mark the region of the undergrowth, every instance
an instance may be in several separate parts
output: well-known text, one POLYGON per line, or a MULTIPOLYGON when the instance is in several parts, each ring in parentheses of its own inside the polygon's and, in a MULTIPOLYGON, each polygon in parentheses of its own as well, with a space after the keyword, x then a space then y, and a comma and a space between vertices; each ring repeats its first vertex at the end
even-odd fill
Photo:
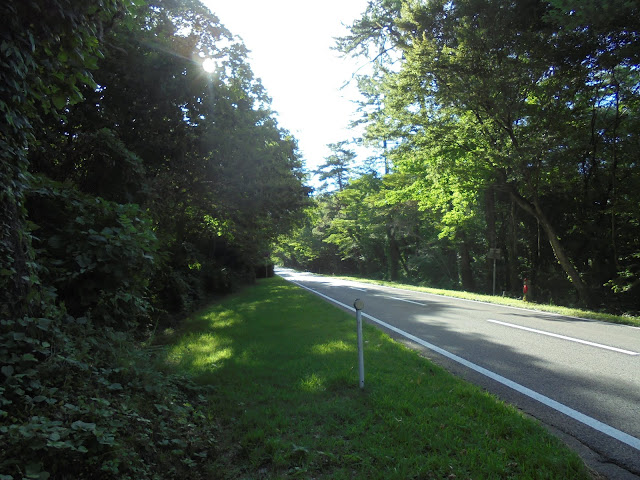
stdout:
POLYGON ((109 329, 96 329, 87 319, 66 317, 57 324, 46 318, 24 318, 15 322, 2 320, 3 332, 0 345, 1 353, 23 351, 27 353, 9 358, 2 368, 3 382, 0 387, 0 443, 3 449, 0 464, 0 479, 122 479, 209 478, 207 472, 195 467, 212 452, 216 439, 212 425, 203 412, 208 388, 195 385, 187 375, 171 371, 153 359, 152 351, 144 348, 129 334, 109 329))

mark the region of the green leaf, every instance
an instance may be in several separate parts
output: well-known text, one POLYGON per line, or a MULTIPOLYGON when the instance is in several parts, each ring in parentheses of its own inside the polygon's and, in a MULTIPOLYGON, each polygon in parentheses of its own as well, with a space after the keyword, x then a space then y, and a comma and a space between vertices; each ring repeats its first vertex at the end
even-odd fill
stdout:
POLYGON ((50 474, 42 469, 42 463, 36 463, 38 464, 33 463, 26 466, 25 469, 26 478, 30 479, 43 480, 47 480, 50 476, 50 474))
POLYGON ((58 96, 54 96, 52 100, 53 103, 56 109, 61 110, 65 107, 67 103, 67 99, 66 97, 58 96))
POLYGON ((37 321, 37 326, 39 329, 47 331, 49 328, 51 324, 51 319, 47 318, 38 318, 37 321))
POLYGON ((92 423, 84 422, 79 420, 72 423, 71 428, 74 430, 95 431, 96 427, 96 423, 92 423))
POLYGON ((61 236, 59 235, 55 235, 51 237, 50 237, 47 243, 51 247, 55 249, 57 249, 63 246, 63 241, 61 236))

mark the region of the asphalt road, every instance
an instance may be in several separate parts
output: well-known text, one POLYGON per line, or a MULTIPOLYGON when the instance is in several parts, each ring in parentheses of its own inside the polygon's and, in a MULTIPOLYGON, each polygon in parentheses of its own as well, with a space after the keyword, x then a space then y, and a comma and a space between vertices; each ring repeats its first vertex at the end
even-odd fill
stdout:
POLYGON ((353 303, 357 297, 364 301, 363 318, 385 330, 393 337, 418 350, 453 373, 479 385, 541 421, 579 453, 593 469, 611 479, 640 479, 640 328, 562 316, 534 311, 343 280, 278 268, 275 273, 354 313, 353 303))

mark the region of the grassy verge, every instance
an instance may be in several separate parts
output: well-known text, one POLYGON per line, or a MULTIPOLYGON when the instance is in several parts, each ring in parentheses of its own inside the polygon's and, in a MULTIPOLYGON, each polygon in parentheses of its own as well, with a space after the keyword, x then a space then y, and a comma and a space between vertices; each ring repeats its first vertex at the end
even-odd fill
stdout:
POLYGON ((566 479, 591 478, 580 459, 538 424, 479 389, 456 378, 368 325, 364 325, 366 388, 362 392, 358 387, 355 318, 278 278, 272 278, 197 313, 187 321, 184 329, 168 338, 167 361, 195 377, 199 383, 215 386, 208 399, 208 415, 215 427, 215 451, 208 458, 212 478, 380 478, 388 479, 431 478, 473 478, 566 479))
POLYGON ((439 295, 511 306, 547 312, 572 317, 600 320, 612 323, 616 323, 636 326, 640 326, 640 317, 628 315, 616 315, 568 307, 535 303, 513 298, 479 294, 462 291, 439 289, 387 281, 370 279, 358 277, 337 276, 336 278, 360 282, 400 288, 439 295))

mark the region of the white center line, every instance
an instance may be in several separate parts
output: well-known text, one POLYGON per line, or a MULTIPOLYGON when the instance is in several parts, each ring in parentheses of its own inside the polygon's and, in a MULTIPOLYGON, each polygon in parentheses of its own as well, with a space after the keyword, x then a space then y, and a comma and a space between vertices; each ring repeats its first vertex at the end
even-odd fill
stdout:
POLYGON ((633 356, 640 355, 640 353, 601 344, 566 336, 544 331, 500 321, 488 319, 487 321, 509 327, 523 330, 544 335, 562 339, 595 347, 609 350, 633 356))
POLYGON ((399 297, 388 297, 388 298, 414 304, 422 306, 426 306, 424 305, 426 304, 417 302, 410 300, 404 299, 399 297))

